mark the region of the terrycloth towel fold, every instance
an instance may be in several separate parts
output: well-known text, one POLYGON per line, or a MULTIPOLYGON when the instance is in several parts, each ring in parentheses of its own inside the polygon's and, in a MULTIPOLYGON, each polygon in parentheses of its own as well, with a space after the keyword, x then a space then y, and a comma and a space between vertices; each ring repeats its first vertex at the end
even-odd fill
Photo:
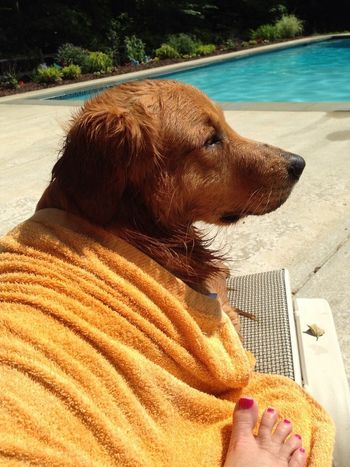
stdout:
POLYGON ((290 418, 309 455, 309 465, 320 467, 331 465, 334 430, 330 418, 318 404, 299 387, 287 378, 252 373, 254 360, 243 348, 235 330, 215 299, 196 293, 152 260, 120 239, 79 219, 57 210, 43 210, 8 234, 0 243, 0 464, 12 465, 166 466, 220 466, 227 450, 234 402, 243 394, 255 397, 261 408, 272 405, 278 409, 282 417, 290 418))

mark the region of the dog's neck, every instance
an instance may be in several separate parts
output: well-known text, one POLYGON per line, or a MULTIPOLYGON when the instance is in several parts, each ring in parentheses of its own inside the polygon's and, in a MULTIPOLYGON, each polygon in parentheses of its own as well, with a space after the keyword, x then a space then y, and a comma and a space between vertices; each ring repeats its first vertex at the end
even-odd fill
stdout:
MULTIPOLYGON (((223 258, 216 252, 209 249, 209 242, 203 239, 198 229, 190 223, 186 225, 176 224, 166 227, 155 220, 147 208, 143 203, 126 203, 121 203, 120 209, 111 223, 101 225, 107 230, 117 235, 141 251, 198 292, 206 293, 215 291, 211 285, 219 277, 223 275, 223 258)), ((99 223, 89 216, 61 190, 56 190, 54 181, 46 190, 37 206, 37 210, 45 208, 54 208, 61 209, 86 219, 93 223, 99 223)))
POLYGON ((132 225, 113 224, 112 231, 116 234, 154 260, 163 267, 194 289, 201 293, 207 293, 212 291, 210 285, 212 278, 222 274, 222 259, 217 253, 212 251, 208 247, 208 243, 201 236, 198 230, 193 225, 185 226, 176 225, 169 230, 156 224, 142 222, 142 224, 132 225))

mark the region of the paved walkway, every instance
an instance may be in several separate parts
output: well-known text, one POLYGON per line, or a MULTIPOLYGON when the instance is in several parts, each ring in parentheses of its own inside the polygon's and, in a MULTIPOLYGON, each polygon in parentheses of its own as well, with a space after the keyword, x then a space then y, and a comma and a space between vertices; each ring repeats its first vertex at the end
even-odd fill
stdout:
MULTIPOLYGON (((251 217, 234 227, 224 229, 218 233, 215 243, 225 245, 224 249, 232 255, 231 269, 235 275, 285 267, 290 271, 293 289, 300 297, 323 297, 328 300, 333 311, 340 343, 350 381, 350 289, 350 181, 349 145, 350 139, 350 112, 226 111, 226 116, 233 127, 242 135, 280 146, 305 157, 307 165, 300 182, 285 205, 275 212, 262 217, 251 217)), ((0 112, 0 235, 32 214, 36 203, 49 180, 51 167, 57 158, 58 149, 63 137, 63 128, 74 108, 62 106, 1 104, 0 112)))

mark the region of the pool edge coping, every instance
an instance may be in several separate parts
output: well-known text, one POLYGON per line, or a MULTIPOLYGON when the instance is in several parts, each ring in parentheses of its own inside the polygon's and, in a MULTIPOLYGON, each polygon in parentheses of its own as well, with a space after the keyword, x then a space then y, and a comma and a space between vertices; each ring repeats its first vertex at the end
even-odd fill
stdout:
MULTIPOLYGON (((39 99, 48 98, 74 91, 87 91, 100 85, 101 87, 142 78, 150 78, 165 74, 217 63, 231 59, 245 57, 281 49, 285 49, 301 45, 330 39, 338 37, 350 37, 350 33, 341 33, 315 36, 272 44, 254 48, 217 55, 149 69, 138 71, 66 85, 62 85, 46 90, 39 90, 8 96, 0 97, 0 104, 39 105, 59 106, 74 107, 81 106, 82 102, 73 100, 69 102, 61 100, 47 102, 39 99)), ((246 103, 240 102, 219 102, 218 104, 225 110, 254 110, 301 111, 350 111, 350 102, 255 102, 246 103)))

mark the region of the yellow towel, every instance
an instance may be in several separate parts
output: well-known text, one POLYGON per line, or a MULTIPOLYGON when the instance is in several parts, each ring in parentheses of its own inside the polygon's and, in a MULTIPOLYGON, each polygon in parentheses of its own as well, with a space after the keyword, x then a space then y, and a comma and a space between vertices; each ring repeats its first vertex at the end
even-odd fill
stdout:
POLYGON ((334 431, 332 422, 324 410, 299 387, 287 378, 252 373, 253 359, 243 348, 235 330, 215 299, 198 294, 146 256, 120 239, 75 217, 58 210, 49 209, 37 212, 35 216, 15 229, 0 241, 0 465, 7 465, 172 466, 218 466, 223 463, 229 439, 231 419, 235 401, 243 394, 255 397, 261 408, 272 405, 293 422, 296 432, 302 435, 304 445, 309 454, 308 465, 320 467, 331 465, 334 431))

